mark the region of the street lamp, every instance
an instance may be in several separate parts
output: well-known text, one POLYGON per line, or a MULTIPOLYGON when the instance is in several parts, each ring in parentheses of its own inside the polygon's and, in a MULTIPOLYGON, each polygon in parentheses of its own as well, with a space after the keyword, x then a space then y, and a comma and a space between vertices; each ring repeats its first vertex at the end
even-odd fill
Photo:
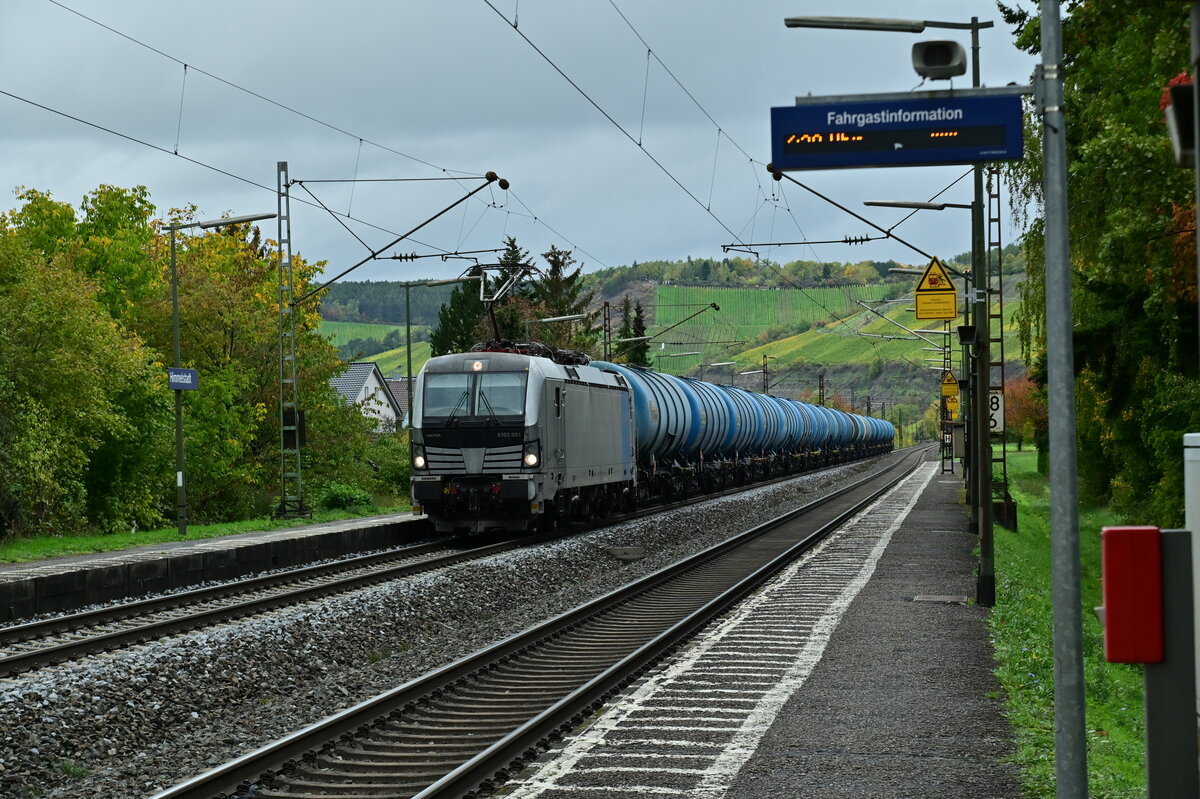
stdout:
POLYGON ((173 369, 169 371, 169 384, 175 393, 175 408, 177 507, 177 521, 179 537, 187 537, 187 508, 185 478, 185 461, 182 390, 198 390, 198 379, 193 370, 184 371, 181 366, 180 323, 176 245, 176 231, 194 228, 208 229, 275 218, 276 213, 260 213, 204 221, 169 225, 163 225, 161 229, 170 231, 170 248, 172 315, 173 369))
POLYGON ((690 351, 692 352, 668 353, 662 352, 656 353, 656 370, 662 371, 661 370, 658 363, 663 358, 671 358, 702 355, 701 351, 690 351))
POLYGON ((525 320, 525 337, 528 342, 531 336, 530 329, 531 322, 538 323, 571 322, 585 319, 587 314, 571 314, 559 316, 532 320, 528 319, 525 320))
POLYGON ((878 207, 887 207, 918 210, 935 210, 939 211, 948 208, 970 209, 972 206, 968 204, 944 203, 909 201, 864 201, 863 205, 878 207))
POLYGON ((755 370, 744 371, 737 374, 742 375, 747 375, 762 374, 762 393, 767 394, 769 375, 767 361, 777 359, 777 356, 772 356, 762 355, 762 368, 755 370))
POLYGON ((759 369, 755 370, 751 370, 739 372, 738 373, 739 376, 745 376, 750 375, 763 374, 765 370, 759 369))
POLYGON ((731 362, 718 362, 702 365, 703 368, 712 367, 730 366, 731 367, 730 384, 732 385, 734 381, 734 373, 736 365, 736 362, 729 361, 731 362))
MULTIPOLYGON (((970 204, 893 201, 867 201, 865 205, 940 211, 949 208, 970 210, 972 219, 972 263, 964 321, 969 329, 972 315, 975 320, 973 341, 962 339, 964 370, 968 361, 967 352, 973 350, 974 377, 968 422, 972 443, 968 452, 968 468, 972 477, 968 482, 968 496, 972 498, 973 520, 980 539, 980 565, 976 598, 981 605, 991 607, 995 600, 994 545, 992 518, 992 458, 990 417, 988 403, 991 379, 991 364, 988 302, 985 275, 983 290, 979 284, 983 271, 983 220, 981 167, 975 166, 975 201, 970 204)), ((910 270, 891 269, 896 272, 906 272, 910 270)))
MULTIPOLYGON (((995 582, 991 511, 991 463, 987 400, 990 377, 990 354, 987 327, 988 314, 986 291, 980 292, 977 284, 974 298, 976 319, 981 333, 974 347, 976 363, 975 430, 975 484, 976 532, 980 535, 981 557, 977 588, 977 600, 980 605, 990 607, 995 603, 995 582), (984 458, 985 444, 989 454, 984 458)), ((968 23, 920 20, 841 17, 793 17, 784 19, 786 27, 890 31, 921 33, 928 27, 971 31, 971 47, 972 87, 980 88, 979 30, 995 26, 993 22, 980 22, 976 16, 968 23)), ((978 283, 978 276, 983 274, 983 167, 977 163, 974 168, 974 201, 969 207, 972 213, 972 272, 978 283)), ((931 64, 923 56, 929 43, 918 43, 913 49, 913 62, 919 74, 937 79, 954 73, 928 69, 931 64)))

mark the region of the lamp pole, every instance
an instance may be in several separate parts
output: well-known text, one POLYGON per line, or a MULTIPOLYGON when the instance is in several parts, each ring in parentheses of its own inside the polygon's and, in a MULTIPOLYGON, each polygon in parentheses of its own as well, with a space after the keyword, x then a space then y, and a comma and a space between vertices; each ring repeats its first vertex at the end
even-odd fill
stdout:
POLYGON ((777 356, 762 355, 762 393, 767 394, 769 387, 769 383, 768 360, 772 360, 777 359, 777 356))
MULTIPOLYGON (((974 419, 975 437, 973 474, 976 528, 981 542, 981 559, 977 585, 977 602, 986 608, 995 604, 995 589, 991 495, 991 450, 988 393, 990 385, 990 324, 988 304, 988 282, 984 264, 983 197, 983 166, 978 164, 973 167, 974 177, 974 198, 972 204, 972 274, 974 285, 973 300, 976 330, 974 419)), ((977 16, 967 23, 924 20, 830 17, 798 17, 785 19, 786 27, 804 27, 911 32, 920 34, 927 28, 942 28, 971 30, 971 48, 972 86, 977 89, 981 84, 979 53, 979 30, 995 26, 993 22, 981 22, 977 16)))
MULTIPOLYGON (((171 277, 173 366, 176 371, 181 369, 181 345, 176 233, 179 230, 194 228, 208 229, 275 218, 276 213, 263 213, 181 224, 163 225, 162 229, 170 231, 170 259, 171 277)), ((178 534, 182 538, 187 536, 187 505, 185 475, 185 455, 182 390, 187 390, 177 384, 174 388, 175 398, 176 477, 177 491, 177 520, 178 534)))

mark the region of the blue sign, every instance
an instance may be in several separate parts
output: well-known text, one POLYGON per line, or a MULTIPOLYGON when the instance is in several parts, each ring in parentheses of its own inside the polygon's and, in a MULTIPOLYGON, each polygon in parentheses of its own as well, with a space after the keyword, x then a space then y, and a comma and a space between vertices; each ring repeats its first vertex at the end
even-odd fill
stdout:
POLYGON ((779 171, 884 166, 917 166, 947 164, 969 164, 1023 158, 1023 115, 1021 95, 1029 93, 1029 87, 1007 87, 1000 89, 978 89, 896 94, 797 98, 795 106, 771 108, 772 163, 779 171))
POLYGON ((191 369, 168 367, 168 384, 170 389, 175 390, 198 390, 198 373, 196 369, 191 369))

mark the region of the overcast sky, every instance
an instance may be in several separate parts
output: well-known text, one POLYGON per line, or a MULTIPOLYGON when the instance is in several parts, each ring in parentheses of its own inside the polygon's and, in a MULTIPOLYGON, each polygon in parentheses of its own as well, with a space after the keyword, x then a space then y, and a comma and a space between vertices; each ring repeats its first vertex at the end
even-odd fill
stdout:
MULTIPOLYGON (((869 228, 793 185, 774 183, 759 162, 769 161, 769 108, 793 103, 796 96, 910 91, 920 83, 909 62, 913 42, 951 37, 969 46, 969 32, 929 30, 924 34, 786 29, 785 16, 833 14, 954 21, 993 20, 997 27, 981 32, 983 84, 1028 83, 1035 59, 1016 50, 992 0, 876 1, 574 0, 482 0, 268 1, 0 0, 0 90, 161 148, 155 149, 0 94, 0 186, 8 193, 0 208, 14 207, 16 186, 39 188, 75 205, 99 184, 146 185, 159 212, 195 204, 198 219, 275 210, 276 162, 286 161, 294 181, 458 177, 459 181, 307 185, 323 203, 358 220, 346 222, 363 244, 294 185, 292 244, 337 273, 457 201, 490 169, 511 182, 510 193, 491 186, 395 248, 395 252, 431 253, 496 248, 507 233, 536 256, 552 244, 572 250, 588 269, 656 259, 723 257, 722 244, 829 239, 870 234, 869 228), (611 122, 528 43, 521 33, 612 118, 611 122)), ((964 173, 966 166, 795 172, 797 179, 886 226, 901 218, 900 211, 862 208, 864 199, 926 200, 964 173)), ((922 212, 896 232, 926 250, 950 257, 971 246, 966 211, 922 212)), ((886 241, 854 246, 758 247, 771 260, 922 260, 901 245, 886 241)), ((370 263, 350 274, 353 279, 408 279, 454 276, 466 268, 462 260, 370 263)), ((941 197, 949 202, 970 202, 969 177, 941 197)), ((952 85, 969 87, 969 74, 952 85)))

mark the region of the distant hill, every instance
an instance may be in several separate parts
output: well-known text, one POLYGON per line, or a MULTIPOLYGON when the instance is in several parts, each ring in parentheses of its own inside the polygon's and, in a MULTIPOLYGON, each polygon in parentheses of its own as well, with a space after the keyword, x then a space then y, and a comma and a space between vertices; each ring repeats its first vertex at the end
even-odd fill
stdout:
MULTIPOLYGON (((890 275, 894 262, 827 263, 799 261, 778 264, 731 258, 718 261, 698 259, 641 263, 586 274, 588 288, 595 292, 594 308, 609 301, 616 330, 621 300, 627 293, 643 305, 652 337, 650 359, 658 370, 761 390, 764 362, 771 393, 814 400, 823 374, 828 401, 857 409, 878 408, 881 399, 902 407, 908 419, 918 418, 937 397, 937 375, 931 370, 932 344, 903 330, 936 327, 916 320, 910 309, 913 277, 890 275), (721 311, 705 310, 715 302, 721 311)), ((396 283, 336 283, 322 307, 339 320, 324 321, 321 330, 350 359, 376 360, 386 376, 404 375, 408 364, 404 346, 403 285, 396 283)), ((409 299, 413 312, 413 370, 417 372, 429 356, 428 334, 451 287, 412 288, 409 299)), ((1020 253, 1011 245, 1005 251, 1005 286, 1008 297, 1023 277, 1020 253)), ((1023 371, 1012 323, 1017 303, 1005 301, 1010 374, 1023 371)), ((948 260, 963 267, 970 262, 969 252, 948 260)), ((954 343, 956 365, 960 348, 954 343)), ((939 335, 926 335, 940 344, 939 335)))

